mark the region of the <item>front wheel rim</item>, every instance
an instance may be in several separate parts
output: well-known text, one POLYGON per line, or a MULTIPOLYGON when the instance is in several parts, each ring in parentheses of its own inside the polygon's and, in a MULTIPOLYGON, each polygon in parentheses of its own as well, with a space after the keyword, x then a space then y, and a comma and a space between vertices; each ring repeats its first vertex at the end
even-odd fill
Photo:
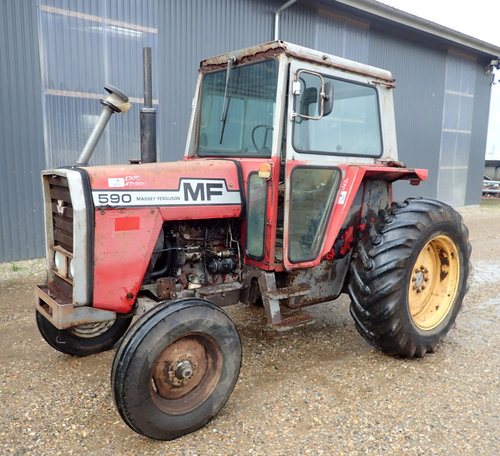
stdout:
POLYGON ((156 359, 151 373, 150 392, 153 401, 159 409, 168 414, 177 415, 189 413, 203 404, 214 391, 221 377, 223 364, 223 357, 221 349, 217 341, 209 335, 204 333, 192 333, 185 335, 168 345, 156 359))
POLYGON ((429 331, 440 325, 449 313, 455 300, 460 280, 460 261, 457 247, 454 241, 447 235, 440 235, 427 242, 420 252, 411 271, 411 278, 408 291, 409 310, 413 322, 420 330, 429 331))

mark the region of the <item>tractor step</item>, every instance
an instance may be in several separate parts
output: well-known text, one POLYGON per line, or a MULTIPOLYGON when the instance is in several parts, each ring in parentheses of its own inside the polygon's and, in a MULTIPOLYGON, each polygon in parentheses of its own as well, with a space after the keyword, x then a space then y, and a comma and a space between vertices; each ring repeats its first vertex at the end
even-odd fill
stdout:
POLYGON ((281 322, 276 324, 270 325, 278 331, 285 331, 294 328, 311 324, 315 323, 315 318, 309 314, 301 313, 302 314, 297 314, 282 318, 281 322))
POLYGON ((300 326, 306 325, 314 322, 314 318, 308 314, 300 313, 285 316, 281 316, 280 301, 291 297, 297 297, 305 295, 311 290, 308 286, 288 287, 277 289, 275 279, 274 273, 267 272, 259 276, 259 282, 263 302, 266 313, 269 326, 279 331, 283 331, 300 326))
POLYGON ((262 296, 267 298, 272 299, 280 300, 289 298, 294 297, 306 295, 311 291, 310 287, 306 286, 302 286, 300 287, 286 287, 275 290, 270 290, 263 292, 262 296))

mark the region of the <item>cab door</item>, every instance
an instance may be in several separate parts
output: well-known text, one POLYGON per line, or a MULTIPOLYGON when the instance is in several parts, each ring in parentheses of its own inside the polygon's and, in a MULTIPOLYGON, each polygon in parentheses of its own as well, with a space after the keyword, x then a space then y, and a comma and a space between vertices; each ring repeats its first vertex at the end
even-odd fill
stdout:
POLYGON ((348 81, 344 72, 335 68, 293 60, 290 65, 285 184, 286 188, 284 229, 284 265, 286 269, 309 267, 319 263, 321 254, 328 251, 336 237, 350 204, 360 183, 359 162, 370 163, 383 154, 382 139, 377 88, 365 76, 350 74, 348 81))

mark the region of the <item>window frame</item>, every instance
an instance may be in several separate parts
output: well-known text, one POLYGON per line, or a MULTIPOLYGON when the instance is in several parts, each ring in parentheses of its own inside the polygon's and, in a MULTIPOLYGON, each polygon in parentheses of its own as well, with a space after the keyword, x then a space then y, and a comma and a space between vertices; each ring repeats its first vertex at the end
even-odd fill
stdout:
MULTIPOLYGON (((378 128, 380 140, 380 152, 378 155, 368 154, 356 154, 341 152, 335 152, 312 150, 303 150, 296 147, 295 138, 296 130, 296 117, 292 121, 292 127, 291 144, 294 152, 301 154, 349 157, 363 157, 374 158, 374 159, 382 157, 384 153, 384 142, 382 124, 382 119, 379 92, 376 85, 339 77, 330 74, 317 71, 313 71, 324 78, 336 81, 339 81, 371 88, 375 91, 377 104, 378 121, 378 128)), ((295 113, 297 101, 299 97, 294 95, 290 89, 290 93, 293 98, 292 108, 295 113)), ((307 68, 297 68, 295 72, 296 73, 303 70, 307 70, 307 68)), ((314 120, 306 119, 309 121, 317 121, 319 120, 314 120)), ((324 118, 323 116, 319 121, 324 118)))
MULTIPOLYGON (((200 151, 200 146, 199 142, 201 123, 201 118, 203 107, 203 87, 206 75, 221 72, 225 72, 227 68, 219 68, 212 71, 208 71, 204 73, 201 79, 200 89, 199 104, 196 123, 195 146, 195 155, 199 157, 234 158, 271 158, 273 154, 272 147, 268 153, 260 153, 244 154, 241 150, 236 152, 231 152, 223 151, 223 154, 214 151, 208 152, 200 151)), ((271 145, 274 141, 274 127, 276 114, 278 110, 278 104, 279 98, 278 94, 279 88, 280 66, 280 60, 275 56, 271 56, 266 58, 247 62, 233 66, 232 72, 236 68, 240 68, 261 63, 267 61, 274 61, 276 64, 276 89, 274 103, 273 122, 271 126, 273 126, 273 135, 271 139, 271 145)), ((246 113, 244 113, 244 117, 246 118, 246 113)))
POLYGON ((250 216, 249 218, 250 205, 252 200, 252 196, 250 192, 251 188, 251 180, 254 175, 257 175, 260 179, 258 171, 252 171, 248 174, 247 181, 247 195, 245 233, 245 242, 244 251, 246 256, 252 260, 261 261, 264 259, 266 251, 266 224, 268 208, 268 204, 269 184, 269 180, 261 179, 265 181, 265 190, 264 188, 265 196, 264 219, 263 221, 262 246, 262 255, 256 256, 248 252, 248 240, 249 224, 250 216))
POLYGON ((297 165, 293 167, 290 173, 288 204, 288 217, 286 230, 287 236, 287 244, 286 257, 291 264, 298 264, 313 261, 317 258, 321 251, 322 242, 317 248, 312 257, 297 260, 290 257, 290 246, 291 246, 289 234, 289 225, 294 222, 290 220, 291 212, 293 188, 293 174, 298 169, 311 169, 322 170, 320 169, 332 170, 338 173, 338 177, 336 187, 332 189, 333 193, 329 206, 325 214, 325 221, 323 229, 321 233, 318 230, 317 237, 324 238, 327 231, 330 219, 338 197, 340 185, 343 177, 342 174, 342 170, 337 166, 329 166, 309 164, 307 165, 297 165))

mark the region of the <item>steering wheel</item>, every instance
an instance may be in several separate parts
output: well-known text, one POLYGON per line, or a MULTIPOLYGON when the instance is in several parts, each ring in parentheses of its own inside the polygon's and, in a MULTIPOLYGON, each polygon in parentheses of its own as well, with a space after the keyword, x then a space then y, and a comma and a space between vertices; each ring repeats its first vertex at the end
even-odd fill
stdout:
POLYGON ((273 126, 265 124, 257 124, 252 130, 251 134, 251 138, 253 145, 257 151, 262 151, 266 149, 266 145, 269 132, 273 132, 273 126), (258 147, 255 137, 255 132, 260 129, 264 129, 264 137, 262 147, 258 147))

